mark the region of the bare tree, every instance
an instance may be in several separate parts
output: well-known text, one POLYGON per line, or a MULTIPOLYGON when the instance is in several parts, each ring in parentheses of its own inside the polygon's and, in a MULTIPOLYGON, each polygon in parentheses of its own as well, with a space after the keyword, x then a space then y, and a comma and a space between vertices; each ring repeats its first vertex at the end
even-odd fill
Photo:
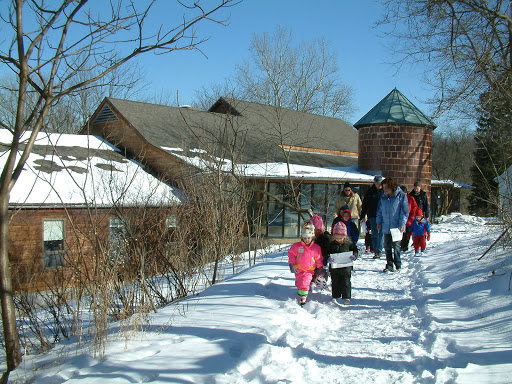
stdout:
MULTIPOLYGON (((352 89, 341 81, 341 72, 338 66, 336 52, 330 48, 325 39, 295 43, 291 30, 279 26, 273 34, 265 33, 259 36, 255 35, 249 48, 250 57, 236 67, 234 76, 230 77, 221 84, 211 84, 196 93, 196 106, 207 110, 220 97, 226 98, 234 103, 236 109, 237 99, 270 106, 265 111, 261 110, 258 117, 268 128, 261 132, 248 132, 248 146, 257 144, 267 155, 266 161, 274 162, 277 155, 287 166, 287 176, 283 186, 286 192, 283 197, 269 191, 265 185, 246 184, 251 191, 300 214, 303 219, 308 210, 301 207, 298 184, 291 178, 292 145, 309 147, 315 135, 315 126, 311 126, 308 132, 301 128, 299 138, 297 124, 306 125, 305 121, 294 121, 290 116, 290 110, 339 118, 348 118, 354 111, 352 89)), ((233 177, 240 178, 240 174, 233 173, 233 177)))
POLYGON ((283 27, 278 27, 274 34, 264 33, 260 36, 255 35, 249 47, 249 57, 236 67, 233 80, 228 80, 222 85, 214 85, 202 90, 198 97, 202 105, 213 97, 226 96, 232 94, 239 99, 299 111, 327 116, 347 119, 354 111, 352 89, 341 81, 341 72, 338 66, 336 51, 331 49, 327 41, 322 38, 308 42, 295 43, 292 31, 283 27))
MULTIPOLYGON (((472 169, 473 182, 478 183, 470 198, 472 206, 483 205, 488 215, 497 212, 498 201, 494 179, 510 165, 510 150, 499 151, 499 156, 493 156, 497 148, 487 143, 505 144, 510 140, 510 127, 512 123, 509 112, 512 101, 512 9, 510 1, 500 0, 487 1, 483 0, 382 0, 385 7, 385 15, 380 25, 389 27, 388 36, 395 37, 390 42, 400 56, 399 65, 409 62, 422 62, 426 68, 425 79, 437 90, 432 100, 436 107, 436 115, 448 112, 459 117, 468 117, 473 123, 478 122, 474 155, 476 161, 472 169)), ((505 233, 512 227, 512 223, 504 221, 505 233)))
MULTIPOLYGON (((125 71, 120 67, 114 70, 96 86, 82 89, 62 97, 52 105, 45 122, 45 130, 49 132, 76 133, 82 128, 104 97, 137 98, 145 89, 146 85, 143 74, 135 62, 130 71, 125 71)), ((16 116, 18 99, 18 81, 12 77, 5 77, 0 84, 0 120, 13 127, 16 116)), ((30 92, 26 101, 25 114, 30 113, 37 101, 37 92, 30 92)), ((76 75, 85 81, 95 71, 94 69, 89 72, 83 72, 76 75)))
POLYGON ((103 80, 118 68, 132 61, 140 55, 150 52, 163 54, 178 50, 198 49, 203 40, 197 37, 195 27, 204 20, 223 23, 213 18, 221 9, 235 4, 235 0, 220 0, 203 7, 199 1, 177 2, 184 7, 184 15, 173 23, 155 25, 148 20, 160 4, 155 0, 145 3, 126 2, 112 0, 104 4, 106 12, 98 12, 87 0, 54 2, 13 0, 1 15, 3 41, 0 47, 0 62, 16 75, 18 83, 16 117, 13 125, 0 120, 0 127, 10 130, 12 139, 0 180, 0 295, 7 365, 7 370, 1 379, 6 382, 9 374, 21 362, 21 353, 12 293, 12 281, 7 250, 9 194, 17 180, 31 151, 38 132, 44 127, 51 108, 63 97, 74 94, 81 90, 104 84, 103 80), (24 134, 29 137, 26 146, 20 152, 20 142, 24 134), (27 102, 31 94, 35 95, 33 105, 27 102), (84 72, 90 75, 83 78, 84 72))
MULTIPOLYGON (((458 127, 452 128, 448 121, 444 129, 438 132, 433 132, 432 143, 432 178, 438 180, 448 180, 460 182, 471 185, 472 181, 470 171, 474 161, 472 154, 475 149, 473 132, 464 127, 458 127)), ((451 205, 455 196, 449 189, 441 188, 441 198, 442 204, 438 208, 437 215, 443 215, 447 213, 448 209, 451 205)), ((463 189, 460 194, 461 212, 463 207, 467 208, 467 190, 463 189)))
POLYGON ((421 63, 425 65, 425 79, 436 92, 431 101, 436 107, 435 116, 448 111, 474 120, 479 107, 479 95, 490 89, 498 90, 512 99, 512 92, 508 85, 512 70, 511 54, 512 50, 512 23, 510 2, 502 0, 487 1, 481 0, 442 0, 438 1, 420 0, 381 0, 385 7, 385 15, 378 25, 387 29, 386 34, 389 44, 398 56, 400 66, 410 63, 421 63))

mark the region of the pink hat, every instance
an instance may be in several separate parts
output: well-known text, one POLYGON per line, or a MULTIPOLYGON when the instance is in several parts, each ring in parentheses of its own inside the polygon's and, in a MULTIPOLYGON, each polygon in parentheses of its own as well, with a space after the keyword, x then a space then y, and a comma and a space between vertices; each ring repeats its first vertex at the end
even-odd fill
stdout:
POLYGON ((315 215, 311 217, 311 221, 316 229, 322 231, 322 232, 324 231, 324 227, 323 220, 320 216, 316 215, 315 215))
POLYGON ((335 224, 332 233, 332 235, 338 235, 347 236, 347 230, 346 225, 342 222, 340 221, 335 224))

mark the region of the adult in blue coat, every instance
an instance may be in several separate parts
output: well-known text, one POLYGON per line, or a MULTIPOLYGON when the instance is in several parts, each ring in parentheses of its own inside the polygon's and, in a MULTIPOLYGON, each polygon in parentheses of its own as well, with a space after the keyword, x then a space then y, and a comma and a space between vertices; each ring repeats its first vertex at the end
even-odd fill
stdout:
POLYGON ((397 271, 401 269, 401 262, 400 255, 402 234, 404 233, 407 220, 409 213, 409 206, 406 194, 399 188, 397 182, 392 178, 387 178, 382 181, 382 185, 384 190, 384 194, 381 198, 377 210, 377 223, 378 229, 383 231, 383 240, 387 263, 384 272, 393 271, 395 267, 397 271), (391 233, 391 229, 398 229, 401 235, 397 237, 397 241, 393 241, 391 233))

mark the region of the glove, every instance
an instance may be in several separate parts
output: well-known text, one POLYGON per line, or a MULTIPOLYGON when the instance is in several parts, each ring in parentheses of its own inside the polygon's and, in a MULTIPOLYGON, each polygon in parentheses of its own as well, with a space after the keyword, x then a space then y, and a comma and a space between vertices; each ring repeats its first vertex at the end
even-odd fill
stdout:
POLYGON ((330 256, 327 260, 327 262, 331 264, 334 263, 334 259, 331 257, 330 256))
POLYGON ((289 263, 290 272, 295 274, 299 273, 299 272, 295 266, 296 265, 290 264, 289 263))
POLYGON ((350 258, 350 260, 354 261, 355 260, 358 258, 354 255, 351 255, 350 258))
POLYGON ((426 239, 428 240, 426 241, 430 241, 430 232, 428 232, 427 235, 426 239))
POLYGON ((315 280, 315 284, 318 288, 322 289, 326 289, 327 287, 326 281, 323 275, 318 275, 315 280))

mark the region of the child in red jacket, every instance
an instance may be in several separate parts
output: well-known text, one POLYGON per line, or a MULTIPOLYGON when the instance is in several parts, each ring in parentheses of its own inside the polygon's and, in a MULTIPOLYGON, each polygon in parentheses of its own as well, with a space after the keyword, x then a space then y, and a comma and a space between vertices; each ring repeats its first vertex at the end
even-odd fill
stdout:
MULTIPOLYGON (((417 210, 418 206, 415 199, 410 195, 408 193, 407 187, 404 185, 400 187, 407 196, 409 207, 409 215, 406 224, 406 229, 408 229, 412 223, 414 219, 416 210, 417 210)), ((411 233, 408 230, 404 230, 403 237, 401 243, 401 252, 407 252, 409 245, 411 233)))
POLYGON ((307 221, 301 229, 301 241, 292 244, 288 252, 288 263, 291 272, 295 274, 295 284, 298 289, 298 302, 302 307, 306 302, 311 282, 316 269, 319 276, 324 274, 323 265, 322 252, 320 246, 313 242, 314 234, 314 227, 312 223, 307 221))

